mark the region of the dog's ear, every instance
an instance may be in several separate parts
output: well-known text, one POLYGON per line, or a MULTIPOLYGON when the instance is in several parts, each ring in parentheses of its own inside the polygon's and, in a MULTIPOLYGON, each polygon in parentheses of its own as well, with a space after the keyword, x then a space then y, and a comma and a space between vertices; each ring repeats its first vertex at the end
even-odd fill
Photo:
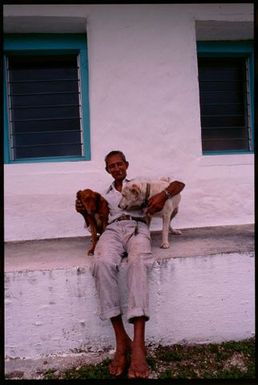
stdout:
POLYGON ((99 211, 99 209, 101 201, 101 195, 97 192, 95 192, 96 200, 96 210, 99 211))
POLYGON ((99 210, 103 216, 103 214, 107 214, 108 216, 109 211, 108 204, 106 200, 102 195, 98 193, 99 197, 99 210))

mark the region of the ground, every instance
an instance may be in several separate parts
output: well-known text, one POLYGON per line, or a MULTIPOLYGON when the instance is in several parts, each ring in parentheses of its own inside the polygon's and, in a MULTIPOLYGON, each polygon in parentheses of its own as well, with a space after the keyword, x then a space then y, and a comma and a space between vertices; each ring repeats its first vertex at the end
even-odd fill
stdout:
MULTIPOLYGON (((216 344, 174 345, 170 346, 152 345, 147 345, 147 359, 151 371, 150 376, 151 379, 255 379, 255 338, 242 341, 233 341, 216 344)), ((114 351, 107 348, 106 351, 95 353, 82 353, 72 356, 50 357, 38 362, 31 360, 27 360, 13 371, 10 364, 6 373, 6 379, 107 379, 111 378, 108 372, 108 365, 113 355, 114 351)))

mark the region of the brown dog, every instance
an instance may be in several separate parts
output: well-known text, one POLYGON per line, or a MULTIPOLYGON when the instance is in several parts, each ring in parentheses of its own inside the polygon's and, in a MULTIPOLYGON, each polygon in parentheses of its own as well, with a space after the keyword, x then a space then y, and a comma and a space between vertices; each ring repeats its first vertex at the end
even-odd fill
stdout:
POLYGON ((79 211, 82 216, 84 217, 86 224, 89 229, 91 233, 92 247, 88 251, 88 255, 94 254, 95 247, 98 240, 98 235, 103 233, 108 223, 109 210, 107 201, 98 193, 89 189, 84 189, 86 190, 81 190, 77 192, 77 198, 81 203, 83 207, 84 211, 79 211))

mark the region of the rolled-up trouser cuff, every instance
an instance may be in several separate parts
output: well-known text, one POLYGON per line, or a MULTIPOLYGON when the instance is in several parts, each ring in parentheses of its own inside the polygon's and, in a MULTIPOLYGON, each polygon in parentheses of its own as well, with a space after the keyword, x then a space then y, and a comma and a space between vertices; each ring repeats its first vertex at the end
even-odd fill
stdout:
POLYGON ((145 320, 148 321, 150 317, 149 316, 149 315, 144 312, 143 309, 139 308, 135 308, 131 310, 131 311, 127 313, 127 319, 129 323, 133 323, 133 319, 137 317, 145 317, 145 320))
POLYGON ((104 321, 111 318, 115 317, 121 314, 122 314, 120 307, 115 307, 117 308, 108 309, 110 310, 100 313, 100 319, 104 321))

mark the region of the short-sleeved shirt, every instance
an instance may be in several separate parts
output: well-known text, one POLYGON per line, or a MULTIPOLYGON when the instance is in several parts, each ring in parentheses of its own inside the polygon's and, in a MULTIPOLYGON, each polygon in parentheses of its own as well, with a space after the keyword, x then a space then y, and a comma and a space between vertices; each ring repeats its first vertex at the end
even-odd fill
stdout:
MULTIPOLYGON (((114 181, 109 187, 105 193, 104 196, 108 203, 110 212, 109 215, 109 223, 112 223, 111 222, 119 217, 124 214, 136 217, 143 217, 144 215, 143 211, 142 209, 134 210, 123 210, 118 207, 118 205, 122 197, 122 193, 115 189, 114 181)), ((130 181, 126 178, 123 182, 123 186, 129 182, 130 181)))

